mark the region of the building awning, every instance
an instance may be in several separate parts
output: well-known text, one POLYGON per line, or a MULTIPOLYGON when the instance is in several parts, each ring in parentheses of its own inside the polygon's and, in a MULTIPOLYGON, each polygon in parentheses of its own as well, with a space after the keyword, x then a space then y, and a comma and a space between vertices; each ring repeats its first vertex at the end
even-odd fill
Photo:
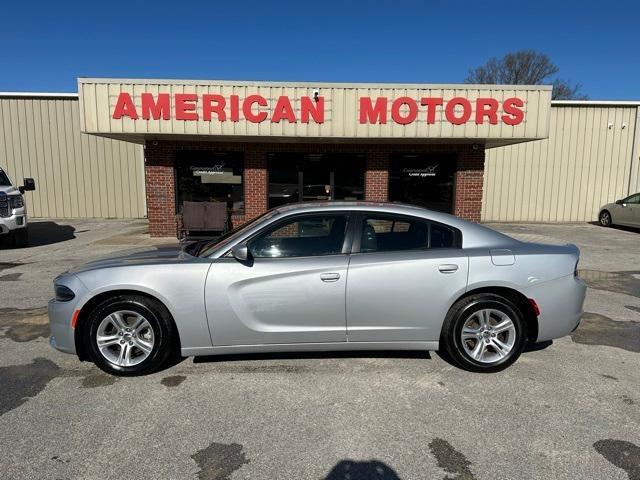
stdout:
POLYGON ((487 148, 524 142, 548 137, 552 86, 392 84, 351 84, 317 83, 98 79, 81 78, 78 82, 82 132, 139 143, 149 140, 252 141, 267 142, 418 143, 483 143, 487 148))

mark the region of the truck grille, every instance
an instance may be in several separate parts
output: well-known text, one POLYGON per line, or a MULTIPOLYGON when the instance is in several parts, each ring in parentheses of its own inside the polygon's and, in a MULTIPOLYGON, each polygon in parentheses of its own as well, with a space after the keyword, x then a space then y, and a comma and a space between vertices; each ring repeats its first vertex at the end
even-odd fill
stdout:
POLYGON ((7 196, 4 192, 0 192, 0 217, 8 217, 10 212, 9 205, 8 197, 7 196))

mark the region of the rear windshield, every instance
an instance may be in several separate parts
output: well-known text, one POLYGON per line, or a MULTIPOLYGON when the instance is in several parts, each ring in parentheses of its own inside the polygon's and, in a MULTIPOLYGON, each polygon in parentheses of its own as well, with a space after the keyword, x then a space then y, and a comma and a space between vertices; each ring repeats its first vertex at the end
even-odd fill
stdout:
POLYGON ((11 186, 11 183, 8 177, 4 171, 0 169, 0 187, 6 187, 11 186))

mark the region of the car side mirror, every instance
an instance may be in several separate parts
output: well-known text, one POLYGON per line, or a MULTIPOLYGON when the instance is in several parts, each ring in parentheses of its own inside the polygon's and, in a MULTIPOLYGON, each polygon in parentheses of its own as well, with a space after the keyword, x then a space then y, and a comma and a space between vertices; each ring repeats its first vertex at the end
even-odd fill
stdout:
POLYGON ((36 188, 35 182, 33 178, 25 178, 23 179, 24 185, 20 187, 19 188, 20 192, 23 193, 26 191, 34 191, 36 188))
POLYGON ((231 251, 232 256, 237 260, 241 262, 246 262, 249 258, 250 254, 246 243, 241 243, 234 246, 231 251))

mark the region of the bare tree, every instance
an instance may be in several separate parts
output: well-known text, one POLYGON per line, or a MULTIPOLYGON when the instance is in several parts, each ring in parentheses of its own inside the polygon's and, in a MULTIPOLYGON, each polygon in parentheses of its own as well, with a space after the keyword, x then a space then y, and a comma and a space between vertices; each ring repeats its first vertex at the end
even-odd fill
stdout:
POLYGON ((581 85, 575 84, 553 77, 559 72, 559 68, 555 65, 547 55, 531 50, 522 50, 515 52, 509 53, 499 59, 491 58, 487 63, 469 70, 465 83, 483 84, 535 85, 549 83, 553 84, 552 99, 588 99, 586 95, 580 93, 581 85))

